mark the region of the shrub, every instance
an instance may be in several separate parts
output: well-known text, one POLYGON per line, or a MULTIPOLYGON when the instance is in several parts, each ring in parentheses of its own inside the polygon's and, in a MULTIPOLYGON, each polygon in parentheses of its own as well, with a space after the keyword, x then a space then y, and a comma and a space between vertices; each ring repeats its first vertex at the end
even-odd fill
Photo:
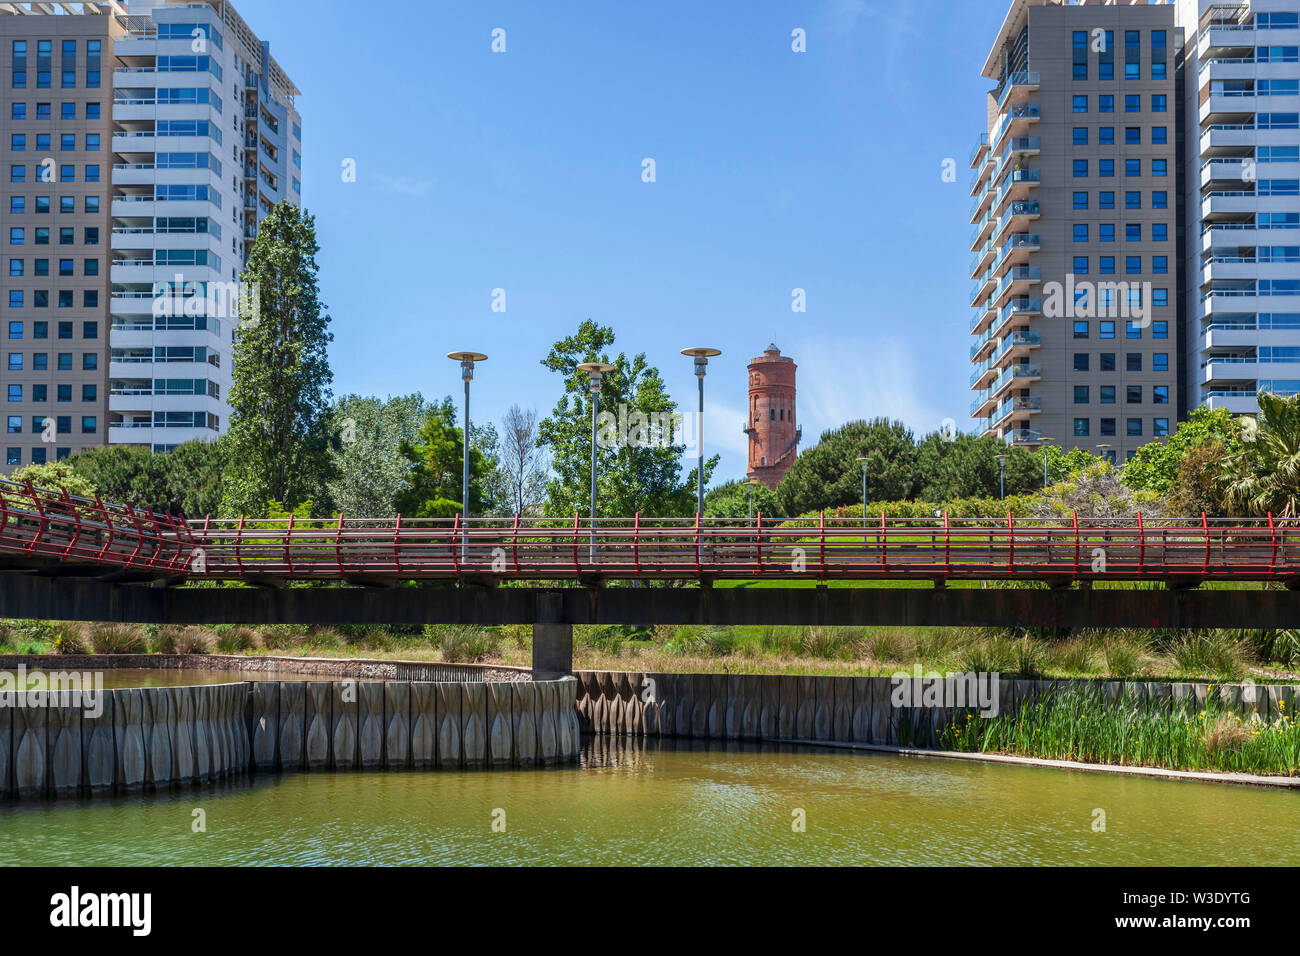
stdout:
POLYGON ((79 623, 59 622, 54 627, 53 645, 55 653, 65 655, 79 655, 89 653, 91 643, 87 626, 79 623))
POLYGON ((124 624, 98 624, 91 627, 90 638, 95 653, 113 655, 148 653, 148 647, 143 630, 136 626, 124 624))
POLYGON ((205 655, 210 653, 214 644, 214 636, 210 631, 201 627, 193 626, 182 629, 175 637, 175 653, 185 655, 205 655))
POLYGON ((178 650, 180 640, 185 630, 183 627, 171 624, 146 628, 151 645, 153 653, 173 655, 182 652, 178 650))
POLYGON ((426 626, 426 635, 440 645, 443 661, 457 663, 477 663, 498 655, 500 648, 500 635, 490 629, 459 625, 453 625, 444 627, 440 635, 430 626, 426 626))
POLYGON ((236 627, 218 633, 216 641, 217 649, 224 654, 240 654, 256 649, 258 645, 258 635, 248 627, 236 627))

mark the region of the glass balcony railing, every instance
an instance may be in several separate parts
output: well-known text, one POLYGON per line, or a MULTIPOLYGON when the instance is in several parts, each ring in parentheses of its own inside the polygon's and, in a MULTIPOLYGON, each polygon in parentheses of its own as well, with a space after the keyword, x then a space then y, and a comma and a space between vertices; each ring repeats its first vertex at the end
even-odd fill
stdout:
POLYGON ((992 421, 999 422, 1011 415, 1019 413, 1024 414, 1041 412, 1042 406, 1042 399, 1038 397, 1021 397, 1017 396, 1009 399, 1000 404, 997 409, 990 417, 992 421))
POLYGON ((970 408, 970 414, 972 418, 977 417, 980 410, 989 400, 990 396, 988 389, 976 392, 976 397, 972 402, 970 408))
POLYGON ((971 151, 968 162, 973 164, 980 152, 988 147, 989 143, 989 136, 985 134, 979 137, 975 146, 971 151))
POLYGON ((1033 71, 1028 71, 1010 74, 998 98, 999 107, 1004 103, 1013 90, 1020 89, 1037 89, 1041 82, 1041 73, 1033 71))
POLYGON ((1015 429, 1007 433, 1004 437, 1008 444, 1015 445, 1042 445, 1042 435, 1041 431, 1028 429, 1015 429))
POLYGON ((1029 315, 1041 313, 1042 307, 1042 300, 1037 298, 1016 298, 1003 307, 999 315, 999 321, 1004 321, 1015 315, 1029 315))
POLYGON ((969 386, 973 388, 977 383, 981 379, 989 373, 992 369, 992 363, 987 360, 976 364, 969 380, 969 386))

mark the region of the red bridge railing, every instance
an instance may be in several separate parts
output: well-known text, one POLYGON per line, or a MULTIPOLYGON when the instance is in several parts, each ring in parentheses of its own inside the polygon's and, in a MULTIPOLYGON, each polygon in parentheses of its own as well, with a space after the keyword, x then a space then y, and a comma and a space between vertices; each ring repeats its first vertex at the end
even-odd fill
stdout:
POLYGON ((250 519, 198 521, 0 481, 0 566, 11 568, 86 565, 154 578, 227 579, 492 579, 568 580, 598 578, 717 579, 890 579, 1239 580, 1300 579, 1300 528, 1265 519, 1035 519, 952 519, 826 518, 777 522, 760 517, 748 522, 689 519, 542 519, 513 517, 509 519, 250 519))

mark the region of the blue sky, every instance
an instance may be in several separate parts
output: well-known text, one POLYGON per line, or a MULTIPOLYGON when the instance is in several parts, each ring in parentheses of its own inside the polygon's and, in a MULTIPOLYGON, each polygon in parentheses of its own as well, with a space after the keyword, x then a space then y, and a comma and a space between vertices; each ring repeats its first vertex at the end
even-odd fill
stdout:
POLYGON ((718 479, 744 476, 746 364, 772 340, 799 363, 799 411, 807 448, 823 430, 853 419, 886 414, 927 433, 948 417, 969 428, 967 158, 982 125, 985 82, 978 74, 1006 9, 994 0, 827 0, 823 2, 471 2, 347 4, 314 0, 241 0, 237 6, 303 92, 304 201, 318 221, 323 296, 333 316, 335 391, 385 395, 419 390, 430 397, 459 392, 458 370, 444 353, 471 348, 491 355, 475 381, 475 417, 498 420, 512 402, 547 413, 559 396, 559 382, 538 363, 553 342, 588 317, 615 328, 621 350, 647 353, 682 406, 694 407, 696 382, 680 348, 703 344, 723 349, 707 380, 706 447, 724 456, 718 479), (790 310, 794 288, 806 289, 807 313, 790 310), (807 53, 791 51, 793 29, 806 30, 807 53), (493 29, 505 29, 506 53, 491 52, 493 29), (957 160, 957 183, 941 181, 946 158, 957 160), (642 182, 642 160, 654 158, 657 182, 642 182), (356 160, 357 182, 342 182, 343 160, 356 160), (494 289, 505 289, 505 313, 491 311, 494 289))

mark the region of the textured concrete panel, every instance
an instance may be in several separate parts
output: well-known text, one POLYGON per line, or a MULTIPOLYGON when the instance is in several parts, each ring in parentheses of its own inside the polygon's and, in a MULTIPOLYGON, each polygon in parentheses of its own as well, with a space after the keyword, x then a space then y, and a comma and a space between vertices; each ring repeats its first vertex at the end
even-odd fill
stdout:
POLYGON ((798 739, 811 739, 814 735, 814 719, 818 696, 819 678, 800 675, 797 679, 797 692, 794 736, 798 739))
POLYGON ((358 681, 353 681, 331 682, 331 723, 330 742, 331 764, 333 769, 341 771, 354 770, 357 764, 358 681))
POLYGON ((872 737, 874 743, 882 745, 897 744, 896 711, 893 701, 893 680, 888 677, 869 678, 871 683, 872 717, 872 737))
POLYGON ((306 731, 304 745, 304 764, 306 770, 327 770, 331 765, 331 740, 333 685, 329 682, 306 682, 306 731))
POLYGON ((487 755, 487 714, 486 685, 482 683, 466 683, 461 685, 462 689, 461 706, 461 737, 463 753, 462 762, 464 766, 471 768, 480 768, 485 766, 487 755))
POLYGON ((757 740, 759 736, 759 723, 762 706, 763 688, 763 678, 758 675, 744 675, 740 678, 741 688, 738 694, 740 715, 737 738, 748 741, 757 740))
MULTIPOLYGON (((538 760, 539 749, 539 738, 537 724, 538 695, 536 691, 536 685, 530 682, 505 684, 511 690, 514 723, 513 740, 515 760, 518 766, 525 767, 533 766, 538 760)), ((586 685, 590 693, 591 684, 586 685)))
POLYGON ((142 697, 139 689, 118 689, 112 692, 115 699, 114 712, 114 732, 116 753, 114 783, 118 789, 135 790, 143 786, 145 763, 143 727, 142 722, 142 697))
POLYGON ((758 730, 759 740, 773 740, 779 738, 779 719, 782 689, 781 678, 771 675, 763 675, 759 677, 761 684, 758 730))
POLYGON ((797 717, 799 697, 799 678, 792 676, 782 676, 778 678, 780 685, 780 693, 777 726, 777 735, 779 739, 794 739, 797 734, 797 717))
POLYGON ((384 686, 382 682, 367 681, 358 683, 358 759, 360 768, 369 771, 383 769, 384 718, 384 686))
POLYGON ((851 711, 849 740, 859 743, 872 743, 872 681, 868 678, 850 678, 851 711))
POLYGON ((280 762, 277 758, 277 747, 280 735, 280 687, 278 683, 268 682, 252 682, 250 689, 251 704, 250 737, 252 744, 252 762, 254 769, 260 772, 271 772, 279 768, 280 762))
POLYGON ((195 762, 192 700, 186 688, 172 687, 160 689, 168 701, 169 740, 171 747, 172 781, 175 786, 190 786, 195 780, 195 762))
POLYGON ((13 712, 13 757, 14 791, 19 798, 41 797, 46 791, 47 761, 47 744, 46 737, 48 717, 45 692, 31 693, 15 692, 16 706, 13 712))
POLYGON ((7 798, 13 796, 12 783, 12 728, 14 692, 0 692, 0 796, 7 798))
POLYGON ((297 681, 293 682, 281 682, 279 688, 279 730, 278 749, 280 770, 291 771, 302 769, 304 762, 304 744, 306 728, 306 682, 297 681))
POLYGON ((852 713, 853 709, 852 688, 852 678, 846 677, 833 678, 834 692, 834 705, 832 719, 830 739, 841 742, 850 741, 852 737, 852 713))
POLYGON ((726 733, 725 713, 726 709, 726 676, 719 674, 708 675, 707 681, 708 707, 705 733, 707 738, 716 740, 725 739, 726 733))
POLYGON ((452 683, 440 683, 436 684, 437 700, 436 708, 438 721, 437 744, 437 767, 453 770, 461 765, 462 754, 460 737, 461 729, 461 685, 452 683))
POLYGON ((411 765, 413 769, 424 770, 431 769, 436 766, 438 725, 436 708, 437 700, 437 685, 431 682, 415 681, 410 684, 411 702, 410 710, 411 716, 411 765))
POLYGON ((185 689, 190 697, 193 708, 193 720, 195 764, 195 779, 200 782, 210 782, 213 778, 213 750, 211 730, 211 709, 210 698, 203 687, 192 687, 185 689))
POLYGON ((744 689, 743 675, 724 675, 724 706, 723 735, 726 739, 735 740, 740 739, 744 707, 743 695, 744 689))
POLYGON ((384 684, 384 766, 390 770, 408 770, 411 764, 411 730, 410 726, 411 684, 406 681, 389 681, 384 684))
POLYGON ((82 729, 84 784, 85 789, 92 794, 102 794, 111 791, 113 785, 115 763, 114 720, 113 711, 116 701, 116 695, 106 690, 102 695, 102 712, 96 716, 84 712, 82 718, 82 729))
POLYGON ((538 749, 538 760, 544 765, 552 765, 557 761, 559 740, 555 717, 558 699, 555 683, 547 681, 535 684, 538 695, 537 707, 539 712, 538 729, 539 740, 538 749))
POLYGON ((82 722, 83 696, 78 693, 59 693, 53 700, 48 716, 49 791, 56 796, 73 796, 79 792, 82 781, 82 722))
POLYGON ((676 733, 676 725, 675 721, 676 709, 677 684, 675 675, 660 673, 655 675, 655 715, 659 737, 673 737, 676 733))
POLYGON ((557 744, 556 750, 557 762, 565 763, 571 760, 577 753, 577 743, 573 732, 572 709, 573 681, 561 680, 553 683, 557 744))
POLYGON ((514 762, 514 698, 510 683, 495 683, 486 685, 488 730, 487 735, 487 763, 494 768, 503 768, 511 766, 514 762))
POLYGON ((172 724, 169 712, 170 697, 164 688, 142 688, 143 724, 145 736, 145 789, 168 790, 173 782, 172 754, 173 746, 171 738, 172 724))

